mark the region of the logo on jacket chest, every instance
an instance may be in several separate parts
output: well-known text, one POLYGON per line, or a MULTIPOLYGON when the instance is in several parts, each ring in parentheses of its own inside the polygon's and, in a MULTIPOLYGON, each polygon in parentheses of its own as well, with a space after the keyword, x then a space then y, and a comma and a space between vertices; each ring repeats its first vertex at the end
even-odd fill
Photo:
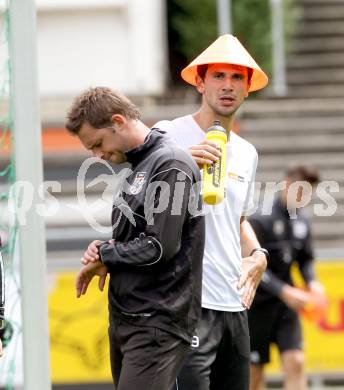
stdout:
POLYGON ((275 235, 279 237, 283 235, 285 232, 285 225, 283 221, 284 220, 275 220, 273 224, 273 231, 275 235))
POLYGON ((293 220, 292 226, 294 238, 302 240, 305 239, 308 233, 308 227, 306 223, 304 221, 300 220, 293 220))
POLYGON ((138 172, 131 186, 130 187, 130 192, 132 195, 136 195, 140 193, 142 189, 145 182, 146 172, 138 172))

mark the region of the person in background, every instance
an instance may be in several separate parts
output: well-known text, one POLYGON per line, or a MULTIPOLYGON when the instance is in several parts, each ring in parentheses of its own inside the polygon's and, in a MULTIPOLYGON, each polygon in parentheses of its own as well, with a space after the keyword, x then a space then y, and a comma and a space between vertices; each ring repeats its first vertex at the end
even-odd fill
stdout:
POLYGON ((289 390, 304 390, 307 386, 304 364, 304 354, 302 346, 302 337, 299 316, 300 310, 310 303, 310 298, 317 301, 317 305, 324 305, 326 300, 323 287, 316 279, 313 265, 314 261, 309 220, 301 208, 297 208, 302 202, 302 197, 311 195, 307 193, 319 180, 317 171, 312 167, 301 164, 292 167, 285 172, 285 188, 273 199, 272 212, 263 216, 261 210, 248 219, 254 229, 261 244, 269 250, 270 258, 267 269, 257 290, 255 299, 248 314, 251 340, 251 390, 259 390, 263 388, 264 382, 264 365, 270 361, 270 347, 272 343, 276 344, 279 350, 284 378, 284 389, 289 390), (297 264, 307 288, 312 295, 299 288, 294 287, 291 274, 291 267, 293 263, 297 264), (290 218, 289 210, 296 211, 296 218, 290 218))
POLYGON ((205 139, 205 133, 215 120, 219 121, 228 133, 227 153, 226 192, 224 202, 214 206, 203 205, 206 216, 206 238, 203 265, 202 304, 202 316, 195 336, 192 350, 186 360, 177 380, 176 390, 247 390, 249 386, 250 353, 247 314, 246 309, 250 308, 256 289, 267 264, 267 250, 261 247, 250 224, 246 218, 246 214, 253 206, 254 183, 258 158, 255 147, 232 131, 236 112, 251 92, 264 88, 269 81, 266 75, 235 36, 226 34, 216 40, 182 71, 181 76, 187 82, 195 86, 202 99, 201 106, 197 112, 169 121, 160 121, 154 126, 166 131, 182 148, 188 151, 201 168, 218 160, 221 154, 216 143, 205 139))

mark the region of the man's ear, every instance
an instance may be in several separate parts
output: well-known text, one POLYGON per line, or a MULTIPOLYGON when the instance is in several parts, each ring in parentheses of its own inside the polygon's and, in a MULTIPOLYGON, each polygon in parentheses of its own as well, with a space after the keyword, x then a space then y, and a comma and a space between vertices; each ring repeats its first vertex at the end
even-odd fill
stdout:
POLYGON ((126 124, 127 120, 127 118, 120 114, 115 114, 111 116, 111 121, 115 127, 120 128, 121 128, 126 124))
POLYGON ((196 87, 197 91, 201 94, 203 94, 205 89, 204 86, 204 80, 198 75, 196 75, 196 87))

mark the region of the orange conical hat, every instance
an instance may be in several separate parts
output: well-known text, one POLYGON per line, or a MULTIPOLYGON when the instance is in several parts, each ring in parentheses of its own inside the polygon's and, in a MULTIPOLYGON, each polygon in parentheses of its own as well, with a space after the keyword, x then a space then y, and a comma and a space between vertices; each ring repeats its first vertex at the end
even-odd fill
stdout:
POLYGON ((184 80, 193 85, 196 85, 197 66, 207 64, 221 63, 245 66, 253 69, 253 72, 249 92, 250 92, 264 88, 268 83, 268 77, 263 71, 236 37, 230 34, 226 34, 221 36, 206 49, 194 60, 185 68, 182 70, 181 75, 184 80))

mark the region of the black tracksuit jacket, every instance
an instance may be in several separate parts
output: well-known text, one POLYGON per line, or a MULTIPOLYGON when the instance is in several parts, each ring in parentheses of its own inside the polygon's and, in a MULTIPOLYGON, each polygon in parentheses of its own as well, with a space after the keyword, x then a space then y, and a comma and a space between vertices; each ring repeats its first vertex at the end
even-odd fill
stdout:
POLYGON ((110 315, 119 317, 137 326, 153 326, 169 332, 189 342, 193 336, 201 310, 201 286, 205 228, 199 191, 200 175, 199 168, 188 154, 177 146, 165 134, 154 128, 146 138, 144 144, 126 154, 132 170, 122 191, 115 200, 112 215, 114 245, 106 242, 99 247, 101 259, 108 268, 110 274, 109 301, 110 315))

